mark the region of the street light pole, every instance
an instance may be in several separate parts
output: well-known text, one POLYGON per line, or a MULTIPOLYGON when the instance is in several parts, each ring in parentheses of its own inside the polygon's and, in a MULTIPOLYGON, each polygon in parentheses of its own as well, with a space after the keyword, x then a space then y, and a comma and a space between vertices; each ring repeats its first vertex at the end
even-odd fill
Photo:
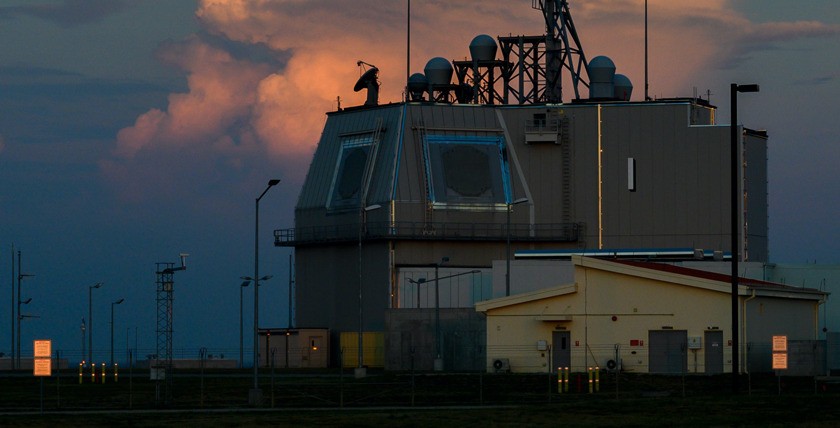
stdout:
POLYGON ((507 218, 506 239, 506 264, 505 287, 505 296, 510 296, 510 270, 511 248, 511 216, 512 206, 523 203, 528 202, 528 198, 521 198, 507 204, 506 211, 507 218))
POLYGON ((86 326, 85 319, 86 318, 82 317, 81 324, 81 334, 82 338, 81 349, 82 349, 81 356, 82 362, 84 362, 86 351, 85 347, 86 345, 86 326))
POLYGON ((100 288, 104 284, 101 282, 97 282, 96 284, 89 286, 89 306, 88 329, 88 363, 93 365, 92 356, 93 346, 92 342, 93 334, 92 329, 93 325, 92 316, 92 290, 100 288))
POLYGON ((28 304, 32 301, 32 297, 22 301, 19 297, 18 302, 18 306, 17 310, 18 314, 17 329, 17 338, 16 336, 17 344, 17 349, 16 366, 19 370, 21 367, 20 359, 21 349, 21 342, 20 338, 21 334, 21 321, 25 318, 30 317, 24 315, 20 312, 20 308, 21 304, 28 304))
POLYGON ((111 303, 111 312, 110 335, 110 366, 114 367, 114 309, 115 305, 118 305, 124 302, 124 298, 120 298, 120 299, 111 303))
POLYGON ((377 204, 366 206, 362 206, 359 213, 358 248, 359 265, 358 270, 359 275, 358 296, 358 350, 357 355, 358 359, 354 377, 364 377, 366 374, 366 370, 363 365, 363 262, 362 247, 363 231, 366 219, 365 212, 381 209, 381 205, 377 204))
POLYGON ((23 278, 33 277, 36 275, 22 273, 21 266, 21 251, 16 252, 18 256, 17 295, 17 351, 16 349, 17 354, 11 357, 16 360, 15 368, 20 369, 20 361, 21 349, 20 340, 21 320, 24 318, 21 314, 20 308, 22 303, 27 305, 32 299, 30 298, 25 301, 22 301, 21 296, 21 282, 23 278))
POLYGON ((243 328, 243 292, 244 288, 250 284, 250 281, 243 281, 240 285, 240 352, 239 365, 240 369, 243 368, 244 356, 243 328))
POLYGON ((260 405, 262 401, 262 392, 259 388, 258 380, 259 352, 259 283, 260 279, 259 274, 259 202, 269 189, 279 183, 280 179, 270 179, 265 189, 255 200, 255 233, 254 256, 254 315, 253 338, 254 345, 253 366, 253 388, 249 396, 251 405, 260 405))
POLYGON ((730 85, 731 117, 730 171, 731 177, 730 183, 731 225, 731 316, 733 349, 732 354, 732 385, 733 393, 738 393, 739 387, 738 381, 740 370, 739 347, 740 349, 739 335, 738 308, 739 299, 738 294, 738 264, 740 256, 739 221, 739 168, 740 129, 737 123, 737 93, 742 92, 759 92, 759 85, 755 84, 740 85, 733 83, 730 85))

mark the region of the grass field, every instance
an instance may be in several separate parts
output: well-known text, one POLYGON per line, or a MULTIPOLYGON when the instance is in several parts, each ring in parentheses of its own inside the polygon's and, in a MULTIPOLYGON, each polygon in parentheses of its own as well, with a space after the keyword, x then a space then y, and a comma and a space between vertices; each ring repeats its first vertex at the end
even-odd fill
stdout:
POLYGON ((246 397, 252 381, 248 374, 210 373, 204 376, 189 372, 174 376, 168 403, 147 374, 130 379, 123 375, 117 383, 79 384, 76 377, 49 378, 44 381, 44 411, 41 415, 41 381, 30 376, 0 375, 0 426, 256 426, 368 426, 445 427, 486 426, 491 427, 542 426, 840 426, 840 395, 831 384, 814 383, 814 378, 776 378, 770 375, 742 379, 741 392, 733 395, 730 377, 695 377, 603 374, 598 391, 589 395, 585 376, 579 385, 574 374, 569 394, 556 392, 556 379, 545 375, 489 375, 469 374, 447 375, 392 373, 375 373, 361 380, 331 372, 299 374, 286 373, 260 378, 266 403, 260 408, 249 407, 246 397))

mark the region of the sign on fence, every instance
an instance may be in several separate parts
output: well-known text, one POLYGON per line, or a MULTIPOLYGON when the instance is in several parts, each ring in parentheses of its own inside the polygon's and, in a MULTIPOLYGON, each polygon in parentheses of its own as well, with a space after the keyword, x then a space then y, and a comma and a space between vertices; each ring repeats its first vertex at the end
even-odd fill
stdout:
POLYGON ((34 340, 33 349, 34 347, 33 376, 51 376, 51 340, 34 340))
POLYGON ((772 370, 787 370, 788 366, 787 341, 787 336, 782 335, 774 336, 772 338, 772 370))

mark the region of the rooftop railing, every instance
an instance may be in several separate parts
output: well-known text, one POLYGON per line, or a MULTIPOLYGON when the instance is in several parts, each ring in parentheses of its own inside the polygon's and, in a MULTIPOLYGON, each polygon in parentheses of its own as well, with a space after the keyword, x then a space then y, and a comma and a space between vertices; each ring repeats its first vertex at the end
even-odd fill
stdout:
MULTIPOLYGON (((525 223, 511 224, 509 236, 506 224, 492 223, 413 222, 367 222, 362 232, 362 239, 367 240, 389 239, 400 240, 435 240, 496 241, 510 239, 516 241, 536 241, 577 242, 580 225, 576 223, 553 223, 532 225, 525 223)), ((281 229, 275 230, 275 246, 292 246, 322 243, 355 241, 359 240, 359 223, 281 229)))

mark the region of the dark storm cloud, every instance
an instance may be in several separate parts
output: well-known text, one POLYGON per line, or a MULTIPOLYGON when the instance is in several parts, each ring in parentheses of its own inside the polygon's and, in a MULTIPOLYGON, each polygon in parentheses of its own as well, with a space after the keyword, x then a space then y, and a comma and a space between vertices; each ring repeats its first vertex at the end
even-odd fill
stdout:
POLYGON ((21 16, 29 16, 45 20, 67 28, 97 22, 111 15, 123 11, 140 0, 65 0, 58 3, 28 5, 24 6, 0 6, 0 18, 15 18, 21 16))
POLYGON ((49 142, 65 140, 99 138, 111 138, 119 128, 131 123, 135 117, 151 105, 162 105, 168 93, 177 89, 135 80, 91 78, 80 74, 57 69, 20 66, 0 67, 0 108, 4 113, 0 118, 0 127, 6 140, 27 143, 49 142))

